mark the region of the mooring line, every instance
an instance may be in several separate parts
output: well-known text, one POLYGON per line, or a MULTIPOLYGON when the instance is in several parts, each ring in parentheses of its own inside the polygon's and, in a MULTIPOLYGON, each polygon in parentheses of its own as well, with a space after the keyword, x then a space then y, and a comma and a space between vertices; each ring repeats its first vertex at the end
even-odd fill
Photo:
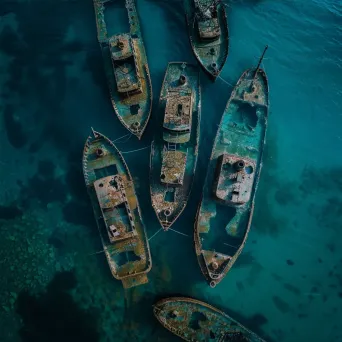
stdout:
POLYGON ((223 82, 232 87, 234 87, 234 86, 222 78, 223 77, 218 76, 218 78, 222 80, 223 82))
POLYGON ((148 241, 149 241, 159 233, 162 229, 161 227, 160 229, 149 238, 148 237, 148 241))
POLYGON ((129 153, 131 153, 139 151, 146 149, 150 147, 150 146, 150 145, 143 148, 138 149, 129 151, 124 151, 126 152, 121 151, 122 154, 129 153))
POLYGON ((188 237, 190 236, 186 234, 178 231, 171 228, 168 229, 172 231, 173 231, 179 234, 183 235, 187 237, 188 237))
POLYGON ((90 256, 103 253, 106 251, 102 250, 97 252, 89 254, 88 255, 90 256))
POLYGON ((115 142, 124 138, 128 136, 129 135, 131 135, 131 133, 129 133, 125 135, 118 138, 112 141, 115 142))
POLYGON ((233 248, 237 249, 240 248, 226 243, 222 243, 233 248))

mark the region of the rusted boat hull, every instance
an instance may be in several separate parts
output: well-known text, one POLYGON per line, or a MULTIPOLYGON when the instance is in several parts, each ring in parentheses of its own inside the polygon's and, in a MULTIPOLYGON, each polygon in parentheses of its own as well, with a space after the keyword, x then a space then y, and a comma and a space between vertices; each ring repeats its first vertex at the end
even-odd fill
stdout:
MULTIPOLYGON (((197 14, 195 13, 194 0, 184 0, 185 8, 185 13, 190 43, 194 54, 196 58, 207 75, 214 81, 219 77, 227 58, 229 49, 229 36, 228 23, 226 11, 224 4, 220 1, 216 1, 217 7, 218 21, 220 29, 220 37, 216 40, 210 40, 204 41, 200 39, 198 32, 197 14)), ((201 0, 206 1, 208 0, 201 0)))
POLYGON ((155 134, 150 157, 150 189, 152 205, 156 213, 158 219, 164 230, 168 230, 181 214, 185 208, 192 189, 197 161, 200 132, 200 123, 201 101, 199 77, 199 69, 193 65, 181 62, 173 62, 168 65, 161 91, 155 134), (177 106, 190 112, 181 114, 176 113, 176 122, 180 125, 175 130, 173 118, 171 112, 177 106), (183 84, 179 84, 180 76, 187 80, 183 84), (179 161, 178 157, 184 157, 184 162, 179 161), (178 181, 177 185, 171 181, 178 181), (176 179, 168 179, 174 177, 176 179))
POLYGON ((135 5, 135 0, 119 0, 125 2, 130 28, 129 36, 134 57, 134 63, 138 78, 141 83, 139 92, 122 93, 118 91, 118 83, 116 79, 114 69, 122 70, 122 74, 127 73, 126 68, 121 68, 112 58, 109 41, 115 37, 108 36, 104 15, 105 7, 107 2, 109 3, 114 0, 93 0, 95 10, 98 38, 102 51, 106 76, 109 88, 111 102, 114 110, 121 123, 134 135, 141 138, 148 124, 152 107, 152 86, 146 53, 140 28, 138 14, 135 5))
POLYGON ((194 240, 196 253, 201 270, 210 286, 214 287, 221 281, 231 268, 242 251, 249 233, 253 214, 255 195, 260 175, 262 158, 265 141, 267 124, 269 102, 268 97, 268 80, 263 70, 259 69, 254 79, 255 70, 250 69, 243 73, 233 91, 221 120, 212 152, 203 191, 202 199, 198 209, 194 230, 194 240), (236 160, 243 163, 242 169, 237 171, 232 167, 238 167, 236 160), (222 178, 225 172, 230 172, 226 179, 222 178))
POLYGON ((156 317, 162 325, 173 333, 186 341, 209 341, 216 342, 235 341, 264 342, 264 340, 223 312, 203 302, 191 298, 177 297, 172 297, 161 300, 154 305, 153 310, 156 317))
POLYGON ((105 253, 112 275, 117 279, 122 281, 124 287, 128 288, 149 282, 146 274, 151 270, 152 264, 150 250, 142 217, 132 178, 126 163, 120 152, 110 140, 100 133, 93 131, 86 141, 83 154, 83 171, 87 188, 91 201, 96 221, 105 253))

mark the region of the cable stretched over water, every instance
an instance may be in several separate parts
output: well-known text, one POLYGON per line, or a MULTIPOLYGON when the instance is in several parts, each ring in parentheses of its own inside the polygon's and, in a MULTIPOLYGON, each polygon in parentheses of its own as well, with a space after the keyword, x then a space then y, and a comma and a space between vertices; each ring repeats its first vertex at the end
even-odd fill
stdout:
POLYGON ((188 237, 190 236, 186 234, 178 231, 171 228, 168 229, 172 231, 173 231, 179 234, 183 235, 187 237, 188 237))
POLYGON ((148 241, 149 241, 159 233, 162 229, 161 227, 160 229, 149 238, 148 237, 148 241))
POLYGON ((127 134, 118 138, 112 141, 115 142, 116 142, 128 136, 133 135, 130 133, 127 134))
POLYGON ((232 87, 234 87, 234 86, 222 78, 223 77, 218 76, 218 78, 228 85, 232 87))
POLYGON ((150 145, 143 148, 138 149, 129 151, 121 151, 122 154, 129 153, 131 153, 139 151, 144 150, 150 147, 150 146, 150 145))

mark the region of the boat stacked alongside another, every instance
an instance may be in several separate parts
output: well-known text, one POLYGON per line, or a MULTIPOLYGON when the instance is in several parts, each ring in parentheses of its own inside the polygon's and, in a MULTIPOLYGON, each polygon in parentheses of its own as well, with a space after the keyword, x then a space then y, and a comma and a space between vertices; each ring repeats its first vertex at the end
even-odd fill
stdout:
POLYGON ((185 340, 190 342, 197 341, 228 342, 228 341, 245 342, 264 342, 264 340, 223 312, 203 302, 190 298, 176 297, 172 297, 161 300, 154 305, 153 309, 155 316, 162 325, 173 333, 185 340))
POLYGON ((100 133, 93 131, 86 141, 83 154, 83 170, 86 184, 93 208, 95 217, 106 257, 113 276, 122 281, 124 288, 128 288, 149 282, 146 274, 151 270, 152 264, 149 246, 132 178, 125 161, 119 151, 109 139, 100 133))
POLYGON ((150 164, 150 185, 152 205, 160 223, 165 230, 169 229, 183 211, 187 203, 191 190, 194 178, 198 154, 198 148, 200 132, 200 96, 199 71, 197 67, 186 63, 169 63, 161 90, 159 109, 157 120, 157 126, 151 151, 150 164))
POLYGON ((189 36, 192 49, 198 61, 201 65, 206 73, 214 80, 217 78, 222 70, 228 55, 229 43, 229 35, 227 18, 225 6, 221 0, 185 0, 185 10, 189 36))
POLYGON ((106 75, 109 86, 111 101, 115 112, 120 121, 129 131, 140 139, 148 123, 152 107, 152 87, 145 49, 141 33, 139 19, 134 0, 124 0, 127 11, 127 19, 129 22, 130 32, 125 32, 117 35, 109 36, 105 19, 105 14, 106 6, 115 0, 94 0, 94 4, 98 36, 98 40, 102 49, 104 63, 106 75))

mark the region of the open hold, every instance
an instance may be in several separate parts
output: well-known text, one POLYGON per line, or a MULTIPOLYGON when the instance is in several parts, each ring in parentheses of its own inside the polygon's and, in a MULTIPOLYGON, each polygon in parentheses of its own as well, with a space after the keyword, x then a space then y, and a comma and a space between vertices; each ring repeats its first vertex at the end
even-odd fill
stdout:
POLYGON ((238 102, 240 103, 234 102, 237 106, 237 110, 233 113, 232 114, 232 121, 238 124, 243 124, 249 128, 255 128, 258 122, 257 110, 257 106, 252 106, 248 103, 238 102))
POLYGON ((137 115, 139 113, 140 105, 138 104, 133 104, 135 105, 131 105, 130 108, 131 115, 137 115))
POLYGON ((177 109, 177 116, 182 116, 183 112, 183 105, 182 104, 178 104, 177 109))
POLYGON ((189 327, 194 330, 197 330, 201 328, 200 325, 201 320, 203 322, 207 320, 207 318, 203 313, 199 312, 193 312, 190 319, 189 323, 189 327))
POLYGON ((174 189, 166 191, 164 199, 167 202, 174 202, 175 200, 175 192, 172 190, 174 189))
POLYGON ((4 111, 4 124, 8 140, 13 147, 16 148, 21 148, 26 145, 28 141, 28 137, 24 131, 23 127, 18 118, 17 118, 13 109, 11 106, 6 106, 5 110, 4 111))
POLYGON ((186 82, 186 76, 184 75, 180 75, 179 82, 181 84, 185 84, 186 82))
POLYGON ((118 170, 115 164, 113 164, 106 167, 100 169, 96 169, 94 170, 96 178, 99 179, 109 176, 118 174, 118 170))
POLYGON ((140 259, 140 257, 136 255, 133 251, 126 251, 115 255, 114 260, 115 258, 115 263, 116 263, 119 268, 129 262, 139 261, 140 259))

